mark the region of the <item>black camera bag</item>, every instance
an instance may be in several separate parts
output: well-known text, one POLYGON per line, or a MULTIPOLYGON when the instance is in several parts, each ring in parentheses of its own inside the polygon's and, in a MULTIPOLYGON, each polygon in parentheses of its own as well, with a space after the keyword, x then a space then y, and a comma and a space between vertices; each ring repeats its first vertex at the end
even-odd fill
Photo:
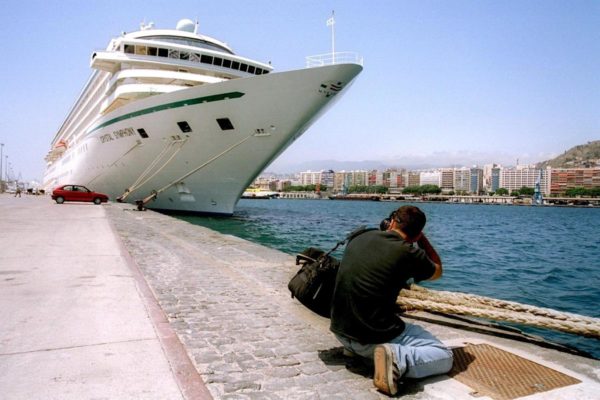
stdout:
POLYGON ((316 248, 311 247, 307 248, 296 256, 296 265, 301 265, 300 270, 293 276, 288 285, 292 298, 296 298, 305 306, 317 314, 326 318, 330 318, 330 312, 331 304, 337 273, 340 263, 341 262, 330 254, 340 246, 344 244, 360 234, 373 229, 371 228, 360 227, 354 231, 346 238, 336 244, 334 248, 326 252, 316 248))

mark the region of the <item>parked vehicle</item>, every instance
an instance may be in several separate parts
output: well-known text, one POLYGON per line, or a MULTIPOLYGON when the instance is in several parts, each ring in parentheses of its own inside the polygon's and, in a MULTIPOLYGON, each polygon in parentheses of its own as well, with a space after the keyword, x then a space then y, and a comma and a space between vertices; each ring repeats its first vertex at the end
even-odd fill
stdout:
POLYGON ((55 203, 61 204, 67 201, 92 202, 97 205, 108 201, 108 196, 105 194, 92 191, 84 186, 80 185, 63 185, 54 189, 51 198, 57 202, 55 203))

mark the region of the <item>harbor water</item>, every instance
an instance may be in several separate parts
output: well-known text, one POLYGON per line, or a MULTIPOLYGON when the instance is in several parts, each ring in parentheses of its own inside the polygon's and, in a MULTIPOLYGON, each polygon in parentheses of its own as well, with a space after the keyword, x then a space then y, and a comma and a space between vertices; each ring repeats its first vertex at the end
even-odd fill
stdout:
MULTIPOLYGON (((414 203, 426 213, 428 221, 424 231, 441 255, 444 267, 444 277, 437 281, 424 283, 428 288, 471 293, 600 318, 600 208, 584 208, 414 203)), ((405 203, 392 202, 310 200, 240 200, 233 217, 178 216, 186 221, 240 237, 293 255, 310 246, 328 249, 352 230, 361 225, 378 227, 380 221, 392 211, 405 203)), ((518 326, 525 331, 585 351, 600 359, 600 341, 541 329, 518 326)))

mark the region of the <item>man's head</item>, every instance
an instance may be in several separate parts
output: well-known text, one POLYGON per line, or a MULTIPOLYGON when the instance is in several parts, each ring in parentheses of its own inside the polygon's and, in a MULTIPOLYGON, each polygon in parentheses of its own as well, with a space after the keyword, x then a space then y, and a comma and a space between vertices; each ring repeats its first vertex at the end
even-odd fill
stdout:
POLYGON ((407 239, 413 240, 417 240, 420 235, 422 230, 426 223, 426 216, 418 207, 412 206, 402 206, 390 215, 391 223, 390 229, 400 229, 407 237, 407 239))

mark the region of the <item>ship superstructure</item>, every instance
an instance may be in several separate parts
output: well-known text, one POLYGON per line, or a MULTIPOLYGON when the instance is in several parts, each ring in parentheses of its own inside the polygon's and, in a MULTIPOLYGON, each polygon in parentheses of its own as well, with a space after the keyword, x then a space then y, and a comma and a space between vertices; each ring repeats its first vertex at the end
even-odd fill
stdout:
POLYGON ((225 43, 197 33, 197 24, 183 19, 174 30, 160 30, 145 24, 140 31, 123 35, 111 41, 105 50, 93 53, 91 60, 92 73, 75 104, 56 135, 46 159, 48 164, 44 182, 45 189, 68 183, 82 184, 108 194, 111 198, 132 202, 144 199, 149 208, 209 213, 230 214, 244 190, 262 170, 307 129, 310 125, 362 70, 360 57, 347 53, 338 55, 334 64, 321 57, 309 59, 316 67, 274 73, 271 65, 239 56, 225 43))

